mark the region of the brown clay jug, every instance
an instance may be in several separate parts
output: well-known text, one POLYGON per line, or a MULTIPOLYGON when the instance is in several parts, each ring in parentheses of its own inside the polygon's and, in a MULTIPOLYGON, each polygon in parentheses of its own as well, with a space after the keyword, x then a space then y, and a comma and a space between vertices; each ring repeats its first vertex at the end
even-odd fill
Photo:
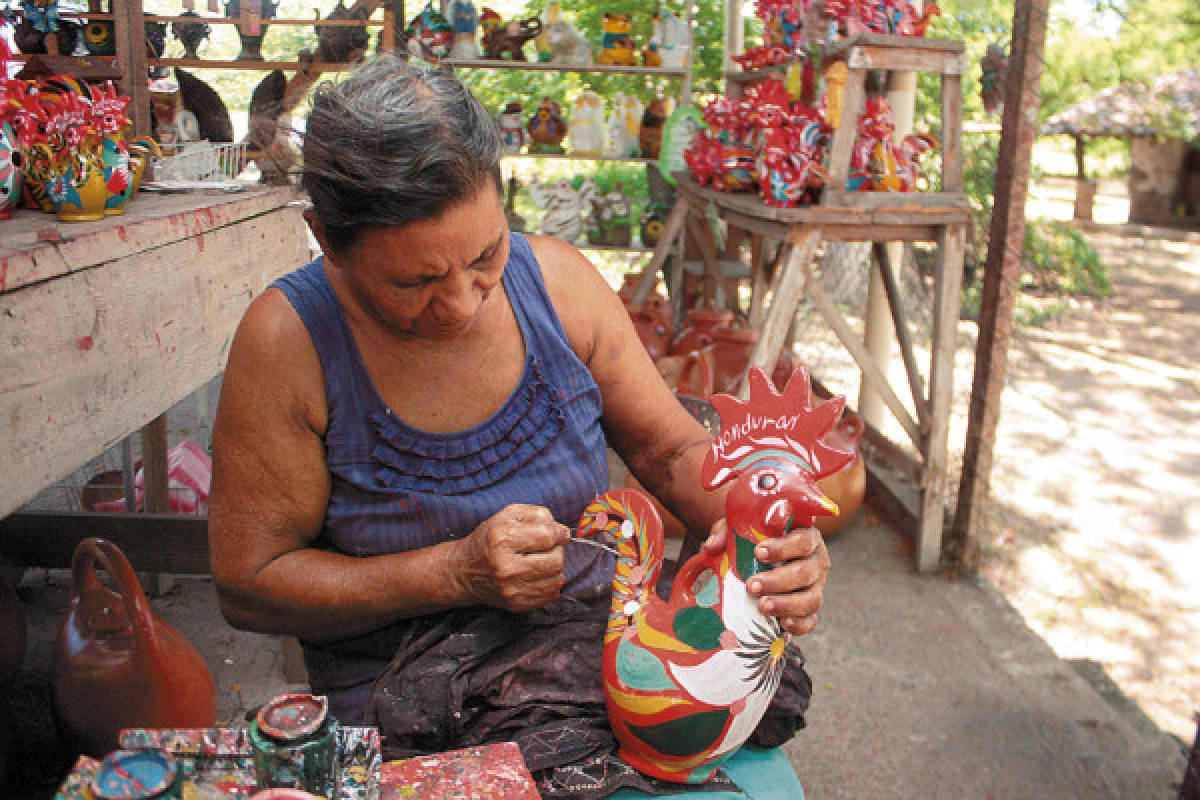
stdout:
POLYGON ((712 332, 712 345, 714 368, 714 392, 736 395, 749 362, 750 356, 758 337, 757 331, 737 323, 716 327, 712 332))
POLYGON ((861 505, 864 496, 866 483, 865 467, 859 445, 865 426, 863 419, 853 412, 845 410, 838 424, 825 438, 825 442, 841 450, 853 450, 855 458, 840 470, 818 481, 818 485, 825 494, 837 504, 839 511, 838 515, 817 517, 813 524, 827 537, 835 533, 847 524, 861 505))
POLYGON ((201 654, 180 633, 153 613, 130 564, 115 543, 90 537, 80 542, 73 554, 71 591, 66 616, 57 639, 52 675, 53 699, 58 722, 80 752, 99 758, 116 748, 119 730, 130 727, 212 727, 216 716, 216 694, 213 678, 201 654), (98 565, 107 571, 117 589, 115 593, 101 584, 95 572, 98 565))
POLYGON ((640 308, 631 308, 628 312, 638 336, 653 361, 667 354, 671 333, 669 320, 664 320, 661 314, 644 306, 640 308))
POLYGON ((730 325, 734 319, 734 313, 725 309, 706 308, 695 308, 687 311, 681 330, 671 343, 669 354, 674 355, 685 355, 705 347, 713 343, 713 331, 717 328, 730 325))

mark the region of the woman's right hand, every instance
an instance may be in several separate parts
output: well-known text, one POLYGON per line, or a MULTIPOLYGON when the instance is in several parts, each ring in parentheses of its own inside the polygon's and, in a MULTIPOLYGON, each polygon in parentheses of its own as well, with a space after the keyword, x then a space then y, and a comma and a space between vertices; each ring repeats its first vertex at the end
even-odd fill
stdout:
POLYGON ((570 537, 569 529, 555 521, 548 509, 538 506, 514 504, 506 507, 483 522, 466 538, 457 542, 451 566, 453 580, 457 581, 464 596, 475 602, 517 612, 538 608, 556 600, 563 585, 563 545, 570 537))

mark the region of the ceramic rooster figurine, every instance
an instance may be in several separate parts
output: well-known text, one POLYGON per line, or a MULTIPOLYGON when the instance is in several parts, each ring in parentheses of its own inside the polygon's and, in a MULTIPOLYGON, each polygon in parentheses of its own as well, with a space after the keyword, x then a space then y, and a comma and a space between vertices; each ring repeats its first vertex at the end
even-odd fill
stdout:
POLYGON ((811 389, 805 368, 795 370, 781 396, 759 369, 749 370, 749 402, 718 394, 710 399, 722 417, 722 430, 710 448, 701 475, 707 490, 733 482, 726 499, 727 547, 719 556, 701 552, 682 565, 667 603, 653 591, 660 572, 664 546, 661 521, 649 498, 636 490, 622 489, 603 494, 583 511, 579 536, 607 533, 616 540, 619 556, 613 580, 612 603, 604 641, 603 676, 607 708, 621 758, 643 773, 677 782, 702 783, 753 733, 780 683, 787 636, 775 617, 763 615, 747 592, 746 580, 766 568, 755 559, 754 549, 762 540, 811 525, 815 516, 837 514, 836 506, 821 493, 816 481, 844 467, 855 454, 825 444, 824 437, 835 427, 845 402, 840 396, 810 409, 811 389))

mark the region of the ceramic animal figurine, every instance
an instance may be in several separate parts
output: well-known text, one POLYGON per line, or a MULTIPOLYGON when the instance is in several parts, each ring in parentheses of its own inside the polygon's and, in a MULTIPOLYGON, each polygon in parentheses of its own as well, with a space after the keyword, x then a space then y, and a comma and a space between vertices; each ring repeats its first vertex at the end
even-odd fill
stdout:
POLYGON ((550 2, 547 7, 544 17, 545 22, 544 37, 550 53, 549 62, 580 66, 592 63, 592 45, 571 22, 564 18, 558 3, 550 2))
POLYGON ((585 180, 579 189, 575 189, 569 180, 563 179, 554 184, 546 185, 531 183, 529 188, 531 199, 540 208, 545 209, 540 228, 541 233, 557 237, 569 242, 577 242, 583 232, 584 222, 582 214, 597 190, 590 178, 585 180))
POLYGON ((2 121, 0 125, 0 219, 8 219, 21 201, 22 195, 22 170, 20 165, 23 160, 16 135, 7 121, 2 121))
POLYGON ((453 39, 450 51, 450 57, 458 59, 477 59, 480 54, 476 41, 476 30, 479 24, 479 15, 474 3, 469 0, 453 0, 450 11, 452 32, 453 39))
POLYGON ((523 108, 520 102, 510 100, 503 108, 498 116, 498 124, 500 129, 502 149, 505 154, 514 155, 519 153, 528 140, 528 136, 522 118, 523 108))
MULTIPOLYGON (((278 6, 277 0, 244 0, 247 5, 248 18, 252 21, 239 24, 236 29, 241 43, 241 49, 236 60, 263 61, 261 49, 269 26, 260 20, 275 17, 278 6)), ((226 0, 225 13, 226 18, 235 19, 241 17, 241 0, 226 0)))
POLYGON ((857 136, 852 152, 847 188, 853 191, 912 191, 919 175, 918 161, 921 155, 933 149, 935 141, 927 134, 909 134, 896 144, 892 137, 894 127, 888 102, 885 97, 867 97, 865 109, 858 119, 857 136))
POLYGON ((602 23, 601 51, 596 62, 602 65, 617 65, 634 66, 637 60, 633 42, 631 16, 627 13, 605 12, 602 23))
POLYGON ((745 583, 764 568, 753 555, 758 542, 812 525, 815 516, 837 512, 815 482, 848 463, 854 456, 825 442, 845 404, 840 396, 811 409, 808 372, 798 367, 780 395, 758 368, 749 372, 749 400, 745 403, 724 394, 709 398, 722 418, 722 429, 710 447, 701 472, 707 490, 731 483, 726 499, 727 547, 721 555, 697 554, 680 567, 667 603, 654 592, 664 551, 661 523, 649 497, 624 488, 601 495, 583 511, 577 535, 607 534, 615 538, 619 555, 612 585, 612 604, 603 646, 603 682, 609 718, 623 760, 645 774, 676 782, 701 783, 710 779, 721 764, 742 745, 758 725, 780 682, 788 637, 776 618, 761 614, 745 583))
POLYGON ((981 60, 981 74, 980 79, 981 97, 985 111, 989 113, 1002 113, 1004 98, 1006 90, 1008 56, 1004 48, 994 42, 988 44, 985 54, 981 60))
MULTIPOLYGON (((683 22, 675 14, 665 11, 657 11, 653 18, 653 32, 647 49, 655 53, 661 67, 680 68, 690 59, 691 47, 691 36, 683 22)), ((643 60, 646 66, 652 65, 643 60)))
POLYGON ((497 21, 495 12, 491 12, 492 16, 486 18, 487 22, 484 26, 483 47, 486 59, 501 60, 507 55, 512 61, 527 61, 523 46, 542 32, 542 20, 536 17, 530 17, 523 20, 514 20, 501 24, 497 21))
POLYGON ((442 14, 428 4, 425 8, 412 19, 405 31, 406 48, 412 57, 436 62, 449 54, 452 40, 452 31, 449 23, 442 14))
MULTIPOLYGON (((171 33, 184 47, 184 58, 195 59, 199 58, 198 50, 200 46, 211 34, 211 26, 203 21, 187 22, 176 20, 171 25, 171 33)), ((202 20, 196 11, 186 10, 181 12, 180 17, 194 17, 198 20, 202 20)))
POLYGON ((643 110, 642 103, 634 96, 618 92, 613 98, 613 106, 607 122, 607 131, 604 155, 611 157, 622 158, 633 156, 637 151, 637 145, 643 110))
POLYGON ((591 199, 592 210, 587 219, 587 239, 590 244, 626 247, 630 245, 632 232, 631 208, 628 197, 623 193, 621 184, 617 183, 613 191, 603 194, 597 192, 591 199))
POLYGON ((526 125, 530 141, 529 151, 538 153, 563 154, 564 150, 561 143, 568 129, 563 119, 560 103, 550 98, 544 97, 526 125))
POLYGON ((602 154, 605 144, 605 132, 604 99, 592 89, 584 89, 578 96, 572 106, 568 129, 569 149, 572 154, 584 156, 597 156, 602 154))
POLYGON ((660 152, 663 130, 666 120, 674 109, 674 98, 657 96, 647 104, 641 118, 638 134, 638 149, 641 156, 647 158, 658 159, 660 152))

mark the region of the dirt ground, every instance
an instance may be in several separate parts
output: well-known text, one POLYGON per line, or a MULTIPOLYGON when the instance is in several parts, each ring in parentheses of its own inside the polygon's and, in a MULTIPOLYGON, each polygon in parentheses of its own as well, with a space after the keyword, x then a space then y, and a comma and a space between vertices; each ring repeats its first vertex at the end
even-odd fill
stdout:
MULTIPOLYGON (((1096 665, 1162 729, 1190 742, 1197 729, 1192 714, 1200 708, 1200 590, 1196 569, 1200 559, 1200 373, 1195 361, 1200 324, 1200 235, 1163 231, 1141 236, 1127 228, 1099 225, 1087 232, 1108 266, 1114 292, 1107 300, 1079 303, 1041 327, 1019 329, 1013 340, 996 444, 990 520, 983 572, 1064 659, 1096 665)), ((1069 218, 1070 186, 1060 182, 1031 190, 1030 214, 1069 218)), ((1105 185, 1096 218, 1101 222, 1123 220, 1123 186, 1111 181, 1105 185)))

